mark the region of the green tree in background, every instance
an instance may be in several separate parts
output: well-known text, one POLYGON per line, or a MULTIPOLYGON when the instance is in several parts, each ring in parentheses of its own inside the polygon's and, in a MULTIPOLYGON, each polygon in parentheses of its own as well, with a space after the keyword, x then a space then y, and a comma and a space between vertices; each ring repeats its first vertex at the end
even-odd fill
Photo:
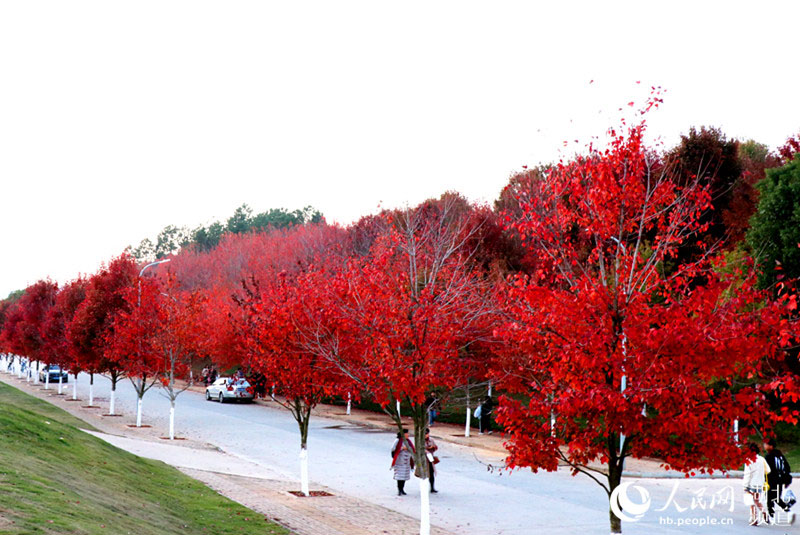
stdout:
POLYGON ((310 206, 290 211, 283 208, 273 208, 253 216, 253 210, 246 204, 242 204, 224 224, 216 221, 206 226, 202 225, 190 231, 185 227, 170 225, 164 227, 157 237, 155 243, 147 237, 136 248, 130 247, 126 250, 139 262, 150 261, 178 252, 182 247, 193 246, 202 251, 209 251, 217 246, 225 233, 241 234, 253 231, 263 231, 282 228, 309 223, 316 224, 325 221, 322 213, 310 206))
POLYGON ((155 246, 155 257, 158 259, 177 252, 183 247, 192 242, 189 231, 184 227, 177 227, 173 225, 167 225, 159 234, 155 246))
POLYGON ((208 227, 202 226, 195 229, 192 233, 192 240, 196 247, 201 251, 207 251, 216 247, 221 239, 225 231, 225 229, 220 222, 213 222, 208 227))
POLYGON ((237 208, 232 216, 227 220, 226 229, 229 232, 236 234, 244 233, 250 229, 252 224, 252 209, 247 204, 243 204, 237 208))
POLYGON ((747 235, 747 241, 759 263, 761 273, 759 281, 762 287, 768 287, 784 277, 793 278, 800 277, 800 155, 796 155, 792 161, 780 168, 766 170, 766 178, 757 184, 760 195, 757 211, 750 220, 751 227, 747 235))
POLYGON ((25 289, 19 289, 9 293, 7 297, 6 297, 4 301, 15 302, 19 300, 25 292, 25 289))

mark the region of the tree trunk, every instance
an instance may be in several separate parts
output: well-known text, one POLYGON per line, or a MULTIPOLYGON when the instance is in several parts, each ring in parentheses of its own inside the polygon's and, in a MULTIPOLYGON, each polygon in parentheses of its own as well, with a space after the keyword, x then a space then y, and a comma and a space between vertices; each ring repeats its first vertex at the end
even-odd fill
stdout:
MULTIPOLYGON (((175 401, 176 397, 175 390, 175 378, 174 374, 175 360, 174 355, 171 350, 169 355, 170 359, 170 368, 168 388, 168 393, 170 401, 169 430, 169 439, 174 441, 174 429, 175 407, 175 401)), ((191 383, 191 377, 190 379, 190 385, 191 383)))
POLYGON ((142 408, 143 402, 141 394, 137 392, 137 403, 136 426, 137 428, 141 427, 142 421, 142 408))
MULTIPOLYGON (((616 459, 612 459, 608 465, 609 473, 608 478, 610 497, 614 491, 620 485, 622 472, 622 463, 617 461, 616 459)), ((610 530, 612 534, 622 533, 621 519, 617 517, 611 509, 609 500, 609 508, 610 530)))
POLYGON ((429 481, 427 453, 425 447, 425 432, 427 428, 427 410, 424 403, 420 405, 412 404, 412 415, 414 423, 415 472, 415 476, 419 478, 420 492, 420 535, 430 535, 430 518, 429 481))
POLYGON ((302 446, 299 456, 300 461, 301 481, 301 492, 306 496, 310 495, 309 485, 308 466, 308 457, 307 448, 304 446, 302 446))
POLYGON ((77 400, 77 387, 78 377, 78 373, 74 373, 73 392, 73 400, 77 400))
POLYGON ((111 380, 112 384, 111 385, 111 390, 110 399, 109 412, 110 416, 115 414, 115 401, 116 385, 118 379, 116 375, 112 373, 111 380))
POLYGON ((90 373, 89 397, 89 401, 88 405, 93 407, 93 378, 94 374, 90 373))
POLYGON ((58 395, 63 395, 63 380, 62 371, 59 365, 59 374, 58 391, 58 395))
POLYGON ((430 535, 430 488, 427 479, 418 479, 420 494, 420 506, 421 510, 420 525, 420 535, 430 535))
POLYGON ((292 413, 295 418, 298 425, 301 437, 301 448, 299 456, 300 466, 301 492, 306 496, 310 496, 308 468, 308 456, 307 445, 308 433, 311 411, 311 407, 307 406, 301 399, 296 399, 291 403, 292 413))
POLYGON ((143 404, 143 397, 146 391, 147 375, 143 375, 136 381, 135 387, 137 394, 137 407, 136 426, 137 428, 141 427, 143 404))
POLYGON ((47 370, 45 382, 45 390, 49 390, 49 382, 50 384, 49 376, 50 378, 49 368, 47 368, 47 370))
POLYGON ((470 391, 469 384, 468 382, 465 388, 466 400, 466 410, 465 433, 465 437, 469 438, 470 436, 471 423, 472 411, 470 405, 470 391))
POLYGON ((174 432, 175 410, 175 400, 170 398, 170 403, 169 426, 169 439, 174 441, 175 436, 174 432))

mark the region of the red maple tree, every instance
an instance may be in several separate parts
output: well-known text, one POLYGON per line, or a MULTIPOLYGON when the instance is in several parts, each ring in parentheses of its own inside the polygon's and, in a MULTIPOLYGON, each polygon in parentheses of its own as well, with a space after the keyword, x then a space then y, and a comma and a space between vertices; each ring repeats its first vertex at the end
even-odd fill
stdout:
MULTIPOLYGON (((292 274, 282 271, 274 279, 249 285, 245 297, 237 300, 243 316, 237 327, 239 345, 244 351, 243 366, 270 379, 272 400, 289 410, 297 423, 300 434, 301 487, 302 493, 309 495, 307 453, 308 432, 312 409, 326 397, 352 392, 352 380, 315 348, 317 344, 324 344, 334 330, 326 280, 327 272, 309 264, 303 271, 292 274)), ((328 262, 336 262, 336 257, 329 257, 328 262)))
POLYGON ((14 300, 5 300, 0 303, 0 319, 2 328, 0 331, 0 348, 6 359, 6 366, 7 370, 11 370, 15 361, 23 351, 18 333, 19 331, 18 327, 22 319, 23 311, 19 305, 18 299, 14 300))
MULTIPOLYGON (((15 326, 21 352, 29 361, 29 371, 34 371, 30 366, 30 362, 36 362, 38 371, 38 363, 43 362, 47 365, 53 364, 64 365, 64 354, 59 352, 57 347, 48 344, 46 326, 48 315, 55 304, 55 299, 58 292, 58 285, 50 280, 40 280, 27 288, 18 303, 21 314, 21 321, 15 326)), ((59 394, 61 386, 61 380, 59 380, 59 394)), ((49 384, 49 373, 47 376, 49 384)))
MULTIPOLYGON (((400 430, 402 422, 394 407, 399 400, 408 404, 414 425, 414 442, 419 445, 424 444, 428 418, 426 401, 434 391, 446 391, 463 384, 476 373, 476 362, 471 347, 488 333, 487 326, 492 311, 485 271, 475 262, 472 242, 477 228, 469 226, 469 214, 458 210, 455 199, 446 197, 440 202, 423 203, 420 207, 389 215, 388 225, 374 240, 368 256, 350 257, 327 287, 334 300, 330 306, 338 317, 336 343, 318 349, 361 385, 386 411, 394 416, 400 430)), ((421 502, 421 533, 429 531, 428 464, 424 447, 417 447, 415 454, 416 470, 423 498, 421 502)))
POLYGON ((198 327, 198 319, 203 309, 202 302, 199 292, 179 292, 175 278, 169 275, 164 283, 154 278, 143 279, 137 286, 128 288, 123 294, 128 307, 116 316, 113 326, 113 334, 109 341, 110 358, 118 362, 133 383, 137 393, 137 426, 141 426, 141 409, 143 396, 154 384, 161 384, 170 402, 169 439, 175 439, 174 424, 176 398, 191 385, 190 374, 192 359, 202 345, 203 333, 198 327))
POLYGON ((116 384, 124 375, 122 367, 113 359, 109 358, 108 341, 113 335, 113 326, 116 315, 129 308, 124 298, 124 291, 135 284, 138 269, 134 260, 128 255, 121 255, 102 267, 88 279, 85 298, 77 308, 73 317, 66 327, 67 337, 73 357, 81 362, 83 369, 90 374, 90 380, 93 385, 94 374, 107 374, 111 381, 111 395, 109 409, 110 414, 114 414, 115 406, 116 384))
MULTIPOLYGON (((746 454, 740 449, 733 431, 734 420, 739 420, 741 436, 770 429, 763 377, 765 358, 778 356, 778 340, 787 338, 780 324, 780 304, 766 304, 766 295, 756 290, 754 274, 747 266, 726 266, 703 247, 701 216, 710 204, 708 189, 695 180, 677 186, 655 154, 643 144, 644 122, 610 133, 609 147, 561 164, 544 174, 535 197, 520 198, 521 213, 510 222, 528 246, 542 259, 535 273, 513 277, 502 297, 509 320, 495 331, 506 342, 493 371, 502 388, 515 395, 501 397, 497 419, 508 431, 509 466, 556 470, 559 460, 592 478, 610 495, 620 483, 625 458, 659 457, 666 466, 682 471, 731 469, 741 464, 746 454), (688 242, 704 252, 685 264, 673 265, 679 247, 688 242)), ((621 532, 621 521, 610 511, 611 532, 621 532)))
MULTIPOLYGON (((73 399, 77 399, 77 386, 78 374, 84 369, 79 355, 74 353, 68 339, 66 326, 73 318, 78 308, 85 298, 86 292, 86 279, 79 278, 64 285, 57 293, 54 304, 48 311, 43 329, 45 344, 50 354, 54 355, 56 363, 74 375, 73 389, 73 399)), ((90 393, 90 406, 92 403, 92 394, 90 393)))

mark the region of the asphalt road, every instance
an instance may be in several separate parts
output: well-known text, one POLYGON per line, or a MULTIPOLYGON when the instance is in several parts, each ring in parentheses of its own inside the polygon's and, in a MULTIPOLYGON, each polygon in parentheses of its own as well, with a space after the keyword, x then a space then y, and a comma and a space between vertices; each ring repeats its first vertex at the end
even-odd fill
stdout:
MULTIPOLYGON (((438 495, 432 495, 432 523, 457 533, 473 535, 550 534, 608 534, 608 501, 604 491, 585 475, 571 476, 566 470, 534 474, 528 470, 510 471, 488 469, 501 464, 501 458, 478 455, 470 448, 439 442, 438 495)), ((222 404, 205 401, 203 394, 187 391, 179 396, 176 408, 176 433, 210 443, 229 453, 259 464, 290 479, 299 479, 299 431, 289 412, 279 407, 253 404, 222 404)), ((393 433, 347 424, 336 420, 312 418, 309 434, 310 481, 319 483, 338 491, 419 518, 418 486, 413 479, 407 486, 408 496, 398 498, 390 469, 390 451, 394 438, 393 433)), ((636 505, 647 501, 641 490, 649 495, 650 504, 638 519, 623 523, 623 532, 628 534, 751 533, 754 528, 747 525, 748 510, 742 501, 741 481, 736 479, 666 480, 625 478, 631 485, 626 494, 636 505)), ((145 395, 143 422, 167 430, 169 402, 155 386, 145 395)), ((128 380, 118 384, 117 406, 133 423, 136 397, 128 380)), ((108 399, 110 383, 104 378, 95 378, 95 396, 108 399)), ((758 530, 775 533, 795 532, 797 527, 769 526, 758 530)), ((85 398, 89 378, 79 378, 79 395, 85 398)))

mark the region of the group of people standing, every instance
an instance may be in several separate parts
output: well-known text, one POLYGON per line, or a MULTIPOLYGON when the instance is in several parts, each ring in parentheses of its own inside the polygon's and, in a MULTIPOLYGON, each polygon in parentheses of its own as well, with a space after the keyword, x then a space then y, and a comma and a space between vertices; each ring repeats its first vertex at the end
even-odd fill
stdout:
POLYGON ((214 383, 218 377, 218 373, 216 367, 203 367, 201 374, 201 379, 204 385, 208 386, 214 383))
MULTIPOLYGON (((391 467, 394 472, 394 478, 397 483, 398 496, 407 495, 404 489, 406 481, 410 479, 414 464, 415 446, 408 436, 408 429, 398 433, 391 451, 392 459, 391 467)), ((439 449, 430 434, 430 428, 425 429, 425 457, 428 464, 428 473, 431 493, 438 493, 435 487, 436 467, 440 459, 434 453, 439 449)), ((494 404, 491 396, 486 396, 476 410, 475 417, 479 419, 479 428, 480 434, 491 433, 491 420, 494 404)), ((428 414, 428 427, 433 426, 439 411, 439 399, 434 392, 426 399, 425 404, 428 414)))
POLYGON ((794 514, 788 511, 794 503, 794 494, 786 488, 792 483, 791 469, 788 462, 780 450, 776 448, 776 443, 772 438, 763 443, 765 453, 762 457, 759 446, 751 443, 749 447, 750 451, 755 454, 755 459, 745 465, 743 483, 745 494, 745 503, 750 504, 750 525, 771 524, 776 523, 776 505, 787 514, 786 522, 791 523, 794 519, 794 514))
MULTIPOLYGON (((402 432, 398 432, 396 440, 392 448, 392 462, 391 467, 394 472, 394 478, 397 482, 398 496, 406 495, 404 488, 406 483, 411 477, 412 470, 414 469, 414 456, 416 452, 415 446, 408 436, 408 429, 403 429, 402 432)), ((425 445, 424 443, 429 478, 430 492, 435 493, 439 492, 435 489, 435 482, 436 464, 438 464, 439 460, 435 453, 438 447, 433 439, 430 435, 430 430, 426 428, 425 433, 425 445)))

